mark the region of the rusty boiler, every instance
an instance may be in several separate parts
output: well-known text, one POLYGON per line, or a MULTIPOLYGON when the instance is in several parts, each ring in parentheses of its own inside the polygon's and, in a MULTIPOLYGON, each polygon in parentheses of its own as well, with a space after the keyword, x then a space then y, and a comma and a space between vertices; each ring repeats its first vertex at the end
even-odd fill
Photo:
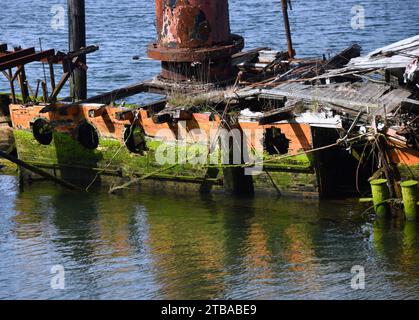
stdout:
POLYGON ((245 45, 242 37, 230 33, 230 26, 228 0, 156 0, 156 23, 158 36, 157 43, 150 44, 148 48, 149 57, 162 62, 161 78, 166 81, 179 82, 186 81, 200 84, 205 83, 224 83, 235 78, 235 72, 231 64, 232 55, 241 51, 245 45))

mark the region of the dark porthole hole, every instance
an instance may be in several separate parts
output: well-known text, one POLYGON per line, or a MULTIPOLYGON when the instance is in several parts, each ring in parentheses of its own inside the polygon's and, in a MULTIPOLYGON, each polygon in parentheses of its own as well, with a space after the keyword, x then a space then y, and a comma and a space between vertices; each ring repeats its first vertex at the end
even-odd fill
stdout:
POLYGON ((289 151, 289 147, 290 141, 282 132, 280 128, 273 127, 265 130, 265 138, 264 145, 266 152, 267 152, 271 155, 282 154, 287 154, 289 151))
POLYGON ((38 119, 34 121, 32 125, 32 129, 34 137, 40 144, 45 145, 50 145, 52 141, 53 137, 53 129, 51 123, 44 119, 38 119))
POLYGON ((78 130, 78 140, 81 145, 87 149, 93 150, 97 148, 99 144, 99 137, 96 128, 94 127, 90 124, 86 122, 80 124, 78 130))
POLYGON ((130 152, 138 154, 142 154, 146 149, 146 143, 145 136, 144 132, 141 127, 137 126, 132 126, 134 127, 128 127, 125 129, 124 136, 125 145, 130 152))

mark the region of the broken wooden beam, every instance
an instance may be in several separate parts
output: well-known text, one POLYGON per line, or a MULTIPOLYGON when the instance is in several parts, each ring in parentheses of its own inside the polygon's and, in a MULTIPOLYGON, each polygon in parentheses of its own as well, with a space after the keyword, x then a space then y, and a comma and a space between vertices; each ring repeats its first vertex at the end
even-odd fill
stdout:
POLYGON ((17 51, 11 52, 9 52, 1 56, 0 57, 0 64, 3 63, 20 58, 24 57, 25 56, 30 55, 35 53, 35 49, 33 46, 32 48, 22 49, 17 51))
POLYGON ((59 51, 53 58, 49 60, 51 62, 55 64, 59 64, 63 62, 63 61, 67 59, 72 60, 73 58, 88 54, 95 52, 99 50, 99 46, 95 45, 85 47, 73 52, 68 52, 67 54, 59 51))
POLYGON ((54 56, 55 52, 53 48, 49 50, 43 51, 36 53, 27 55, 13 60, 7 61, 3 63, 0 63, 0 71, 6 70, 12 68, 14 68, 18 66, 37 61, 54 56))
POLYGON ((245 62, 248 62, 254 60, 259 56, 259 52, 265 50, 269 50, 269 48, 265 47, 260 47, 262 48, 258 48, 243 52, 240 52, 232 56, 232 65, 235 66, 245 62))
POLYGON ((259 125, 264 125, 269 124, 280 121, 289 119, 293 117, 292 111, 295 110, 298 104, 294 103, 292 105, 277 109, 267 112, 265 112, 263 116, 259 118, 259 125))
POLYGON ((67 81, 70 77, 71 73, 69 72, 67 72, 63 74, 58 84, 55 88, 53 92, 49 98, 48 97, 48 102, 55 102, 58 96, 58 95, 64 86, 67 81))
POLYGON ((147 91, 147 90, 146 86, 142 83, 138 83, 140 84, 135 84, 130 86, 118 89, 105 93, 95 96, 91 97, 80 102, 81 103, 94 103, 109 104, 117 100, 138 94, 147 91))
POLYGON ((352 58, 356 58, 360 56, 361 52, 361 47, 357 44, 355 44, 351 46, 342 51, 327 61, 325 68, 326 70, 331 69, 335 69, 344 67, 352 58))

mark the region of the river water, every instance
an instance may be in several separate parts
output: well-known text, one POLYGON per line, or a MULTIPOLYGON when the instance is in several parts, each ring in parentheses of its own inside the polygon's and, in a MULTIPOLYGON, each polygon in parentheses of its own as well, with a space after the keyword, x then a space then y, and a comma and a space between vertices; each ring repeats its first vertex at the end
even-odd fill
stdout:
MULTIPOLYGON (((193 299, 204 298, 248 299, 419 299, 419 226, 411 222, 403 226, 373 221, 354 200, 340 200, 313 202, 268 197, 242 198, 219 195, 208 196, 165 194, 142 190, 111 197, 105 192, 86 194, 69 193, 49 184, 37 184, 20 193, 15 176, 0 176, 0 299, 108 299, 193 299), (352 268, 357 265, 365 269, 365 290, 354 290, 351 286, 352 268), (51 289, 52 267, 61 265, 65 272, 65 289, 51 289)), ((394 1, 386 0, 355 1, 295 0, 290 14, 296 50, 299 56, 331 55, 354 42, 361 44, 364 52, 419 33, 419 13, 417 0, 394 1), (365 11, 365 29, 355 30, 351 26, 353 5, 362 5, 365 11)), ((158 72, 159 64, 146 58, 144 51, 147 43, 155 38, 153 0, 123 0, 87 1, 88 44, 98 44, 101 49, 89 57, 89 93, 95 94, 149 78, 158 72), (132 60, 133 55, 139 55, 141 60, 132 60)), ((0 18, 0 41, 15 45, 39 47, 39 37, 44 47, 66 51, 66 29, 53 29, 50 24, 57 11, 50 12, 53 5, 65 6, 66 1, 17 0, 3 2, 0 18)), ((232 31, 245 36, 248 48, 267 46, 278 49, 285 48, 279 0, 230 0, 232 31)), ((29 82, 43 77, 41 66, 35 63, 28 69, 29 82)), ((0 91, 7 91, 7 83, 0 79, 0 91)), ((151 98, 140 96, 134 102, 141 103, 151 98)))

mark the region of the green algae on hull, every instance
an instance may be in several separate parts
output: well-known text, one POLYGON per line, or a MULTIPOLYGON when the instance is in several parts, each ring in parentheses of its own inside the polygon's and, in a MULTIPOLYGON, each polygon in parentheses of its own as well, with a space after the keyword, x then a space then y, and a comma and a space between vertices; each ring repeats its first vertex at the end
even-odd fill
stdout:
MULTIPOLYGON (((86 149, 78 141, 68 134, 55 131, 53 135, 53 142, 49 145, 42 145, 34 139, 32 132, 24 130, 15 129, 14 132, 19 158, 27 162, 56 170, 62 168, 87 169, 106 176, 136 177, 154 173, 153 178, 157 180, 170 180, 197 184, 209 183, 222 185, 227 169, 223 167, 220 160, 222 155, 219 150, 207 156, 207 160, 211 160, 212 165, 184 162, 180 159, 180 155, 188 155, 198 152, 205 155, 208 146, 199 144, 192 144, 178 145, 148 138, 146 140, 147 150, 140 154, 132 153, 118 140, 100 137, 98 147, 93 150, 86 149), (175 155, 175 159, 179 164, 173 168, 165 169, 170 164, 159 164, 156 160, 156 153, 161 146, 169 155, 172 151, 175 155)), ((286 194, 303 192, 312 195, 318 192, 316 177, 313 167, 314 159, 311 155, 298 155, 284 159, 272 161, 272 156, 264 154, 264 160, 268 161, 264 167, 265 171, 253 177, 252 181, 255 189, 279 192, 286 194)))

